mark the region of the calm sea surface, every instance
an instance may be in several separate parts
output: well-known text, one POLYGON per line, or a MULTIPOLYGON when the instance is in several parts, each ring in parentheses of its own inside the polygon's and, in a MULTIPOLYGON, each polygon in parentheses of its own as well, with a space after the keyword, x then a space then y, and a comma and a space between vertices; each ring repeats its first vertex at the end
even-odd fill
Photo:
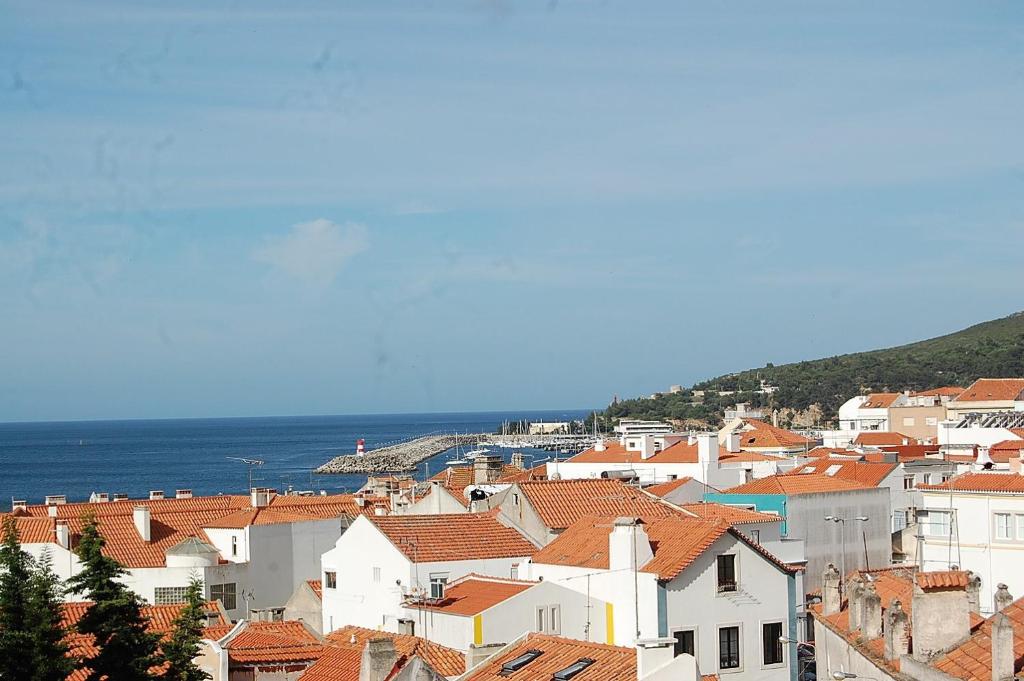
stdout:
MULTIPOLYGON (((353 491, 365 483, 365 475, 316 476, 312 470, 336 455, 354 452, 356 439, 365 438, 368 449, 430 433, 493 432, 506 420, 564 420, 584 418, 588 411, 558 411, 200 419, 19 423, 0 423, 0 509, 9 509, 12 497, 39 504, 47 494, 65 494, 70 502, 86 500, 93 491, 126 493, 134 498, 146 496, 150 490, 192 489, 196 495, 244 492, 248 485, 249 467, 228 457, 258 458, 266 463, 254 470, 254 484, 278 488, 353 491)), ((440 471, 451 454, 445 453, 419 465, 417 478, 440 471)), ((539 460, 550 455, 544 451, 522 450, 539 460)), ((511 450, 496 450, 509 458, 511 450)))

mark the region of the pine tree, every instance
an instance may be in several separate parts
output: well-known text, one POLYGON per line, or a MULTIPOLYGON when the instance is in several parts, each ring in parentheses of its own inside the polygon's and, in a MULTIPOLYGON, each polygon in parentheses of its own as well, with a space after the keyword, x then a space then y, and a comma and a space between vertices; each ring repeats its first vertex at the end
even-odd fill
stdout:
POLYGON ((20 681, 31 677, 32 661, 25 653, 28 646, 28 584, 32 568, 32 558, 21 549, 16 525, 13 517, 7 516, 3 524, 3 538, 0 547, 0 681, 20 681))
POLYGON ((86 520, 76 552, 83 570, 68 581, 72 592, 81 594, 93 602, 76 625, 77 632, 94 637, 98 653, 82 661, 89 672, 88 681, 114 680, 119 681, 148 681, 159 677, 149 671, 163 660, 158 652, 160 636, 147 631, 147 621, 141 613, 142 600, 117 579, 125 575, 125 569, 115 560, 102 554, 104 542, 94 517, 86 520))
POLYGON ((52 570, 50 554, 46 552, 37 563, 28 582, 28 597, 27 606, 29 639, 26 654, 31 660, 33 671, 28 681, 64 681, 78 666, 77 660, 69 656, 69 647, 66 640, 68 632, 63 623, 62 612, 63 608, 62 599, 63 589, 57 576, 52 570))
POLYGON ((200 642, 204 631, 205 619, 203 585, 199 578, 193 577, 190 581, 186 594, 186 605, 175 621, 171 636, 161 647, 168 666, 163 678, 167 681, 204 681, 213 678, 197 666, 194 660, 199 651, 200 642))

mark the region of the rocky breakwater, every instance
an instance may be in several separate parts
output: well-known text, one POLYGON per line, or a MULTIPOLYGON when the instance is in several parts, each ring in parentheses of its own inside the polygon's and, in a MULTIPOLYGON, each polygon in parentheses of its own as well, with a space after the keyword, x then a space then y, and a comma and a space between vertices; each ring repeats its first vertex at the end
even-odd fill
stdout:
POLYGON ((480 435, 441 435, 420 437, 409 441, 368 451, 363 455, 342 455, 335 458, 316 469, 316 474, 341 474, 405 472, 414 470, 418 463, 459 445, 476 443, 480 435))

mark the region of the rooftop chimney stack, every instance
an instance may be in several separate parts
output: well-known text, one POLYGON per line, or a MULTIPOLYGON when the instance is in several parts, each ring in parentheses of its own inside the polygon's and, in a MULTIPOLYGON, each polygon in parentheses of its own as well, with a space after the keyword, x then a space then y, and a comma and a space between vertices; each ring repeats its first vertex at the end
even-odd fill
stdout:
POLYGON ((524 460, 524 456, 522 452, 513 452, 510 461, 511 465, 521 470, 525 470, 524 460))
POLYGON ((992 620, 991 638, 992 652, 992 681, 1013 681, 1015 674, 1014 632, 1012 622, 1001 612, 995 615, 992 620))
POLYGON ((369 640, 363 650, 359 676, 359 681, 384 681, 392 671, 398 659, 393 640, 389 638, 378 638, 369 640))
POLYGON ((860 627, 863 621, 862 617, 862 601, 865 586, 864 581, 859 573, 847 581, 846 590, 846 594, 848 601, 849 620, 851 629, 860 627))
POLYGON ((828 563, 823 573, 822 588, 822 611, 824 615, 831 615, 839 612, 841 607, 840 578, 840 573, 833 563, 828 563))
POLYGON ((609 534, 609 570, 637 570, 653 558, 653 553, 648 536, 643 526, 643 521, 638 518, 620 517, 614 521, 613 529, 609 534))
POLYGON ((500 456, 494 455, 479 455, 473 461, 473 482, 478 485, 483 484, 489 484, 494 482, 501 476, 502 464, 502 460, 500 456))
POLYGON ((149 492, 149 500, 161 500, 165 498, 165 494, 163 490, 153 490, 149 492))
POLYGON ((718 463, 719 445, 716 433, 699 433, 697 436, 698 461, 703 468, 718 468, 718 463))
POLYGON ((654 436, 646 433, 641 435, 640 436, 640 445, 641 459, 644 460, 650 459, 656 453, 655 449, 654 436))
POLYGON ((151 541, 151 512, 149 506, 142 505, 134 506, 133 513, 133 518, 135 526, 139 534, 143 541, 147 542, 151 541))
POLYGON ((250 496, 251 497, 250 501, 253 508, 264 508, 268 506, 270 502, 272 490, 265 488, 252 488, 250 496))
POLYGON ((968 584, 966 588, 970 612, 980 615, 980 602, 981 580, 980 576, 971 571, 967 571, 968 579, 968 584))
POLYGON ((48 517, 52 518, 56 518, 58 514, 56 505, 47 505, 47 511, 48 517))
POLYGON ((994 607, 996 612, 1000 612, 1013 602, 1013 598, 1008 589, 1007 585, 1003 583, 997 584, 997 590, 994 596, 994 607))
POLYGON ((731 453, 736 453, 740 451, 740 432, 732 432, 726 435, 725 442, 726 450, 731 453))
POLYGON ((869 581, 863 587, 861 599, 861 631, 864 639, 874 639, 882 636, 882 614, 881 599, 876 590, 874 583, 869 581))
POLYGON ((893 598, 886 613, 886 620, 884 628, 885 646, 885 659, 890 660, 898 660, 904 655, 909 654, 909 620, 907 615, 898 599, 893 598))
MULTIPOLYGON (((648 677, 655 671, 671 662, 674 658, 674 638, 639 639, 636 643, 636 661, 637 679, 644 679, 648 677)), ((701 677, 696 671, 696 660, 690 656, 694 666, 694 675, 681 674, 678 678, 690 678, 697 679, 701 677)))
POLYGON ((911 613, 911 628, 913 635, 914 658, 922 662, 928 662, 966 640, 970 634, 970 623, 966 573, 955 571, 944 572, 918 573, 913 591, 911 613))
POLYGON ((55 540, 58 545, 65 549, 70 550, 70 527, 66 521, 57 521, 55 524, 55 540))
POLYGON ((192 498, 193 494, 192 495, 192 490, 188 489, 179 489, 175 491, 175 499, 185 499, 192 498))

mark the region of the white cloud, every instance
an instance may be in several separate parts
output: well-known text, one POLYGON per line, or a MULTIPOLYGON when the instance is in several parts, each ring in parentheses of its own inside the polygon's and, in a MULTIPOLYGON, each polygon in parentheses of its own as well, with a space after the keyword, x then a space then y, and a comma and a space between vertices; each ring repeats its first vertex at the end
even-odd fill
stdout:
POLYGON ((293 225, 287 235, 266 240, 266 244, 253 253, 253 259, 268 264, 285 274, 315 286, 329 286, 349 260, 369 247, 368 232, 365 225, 350 222, 340 225, 324 218, 311 221, 293 225))

